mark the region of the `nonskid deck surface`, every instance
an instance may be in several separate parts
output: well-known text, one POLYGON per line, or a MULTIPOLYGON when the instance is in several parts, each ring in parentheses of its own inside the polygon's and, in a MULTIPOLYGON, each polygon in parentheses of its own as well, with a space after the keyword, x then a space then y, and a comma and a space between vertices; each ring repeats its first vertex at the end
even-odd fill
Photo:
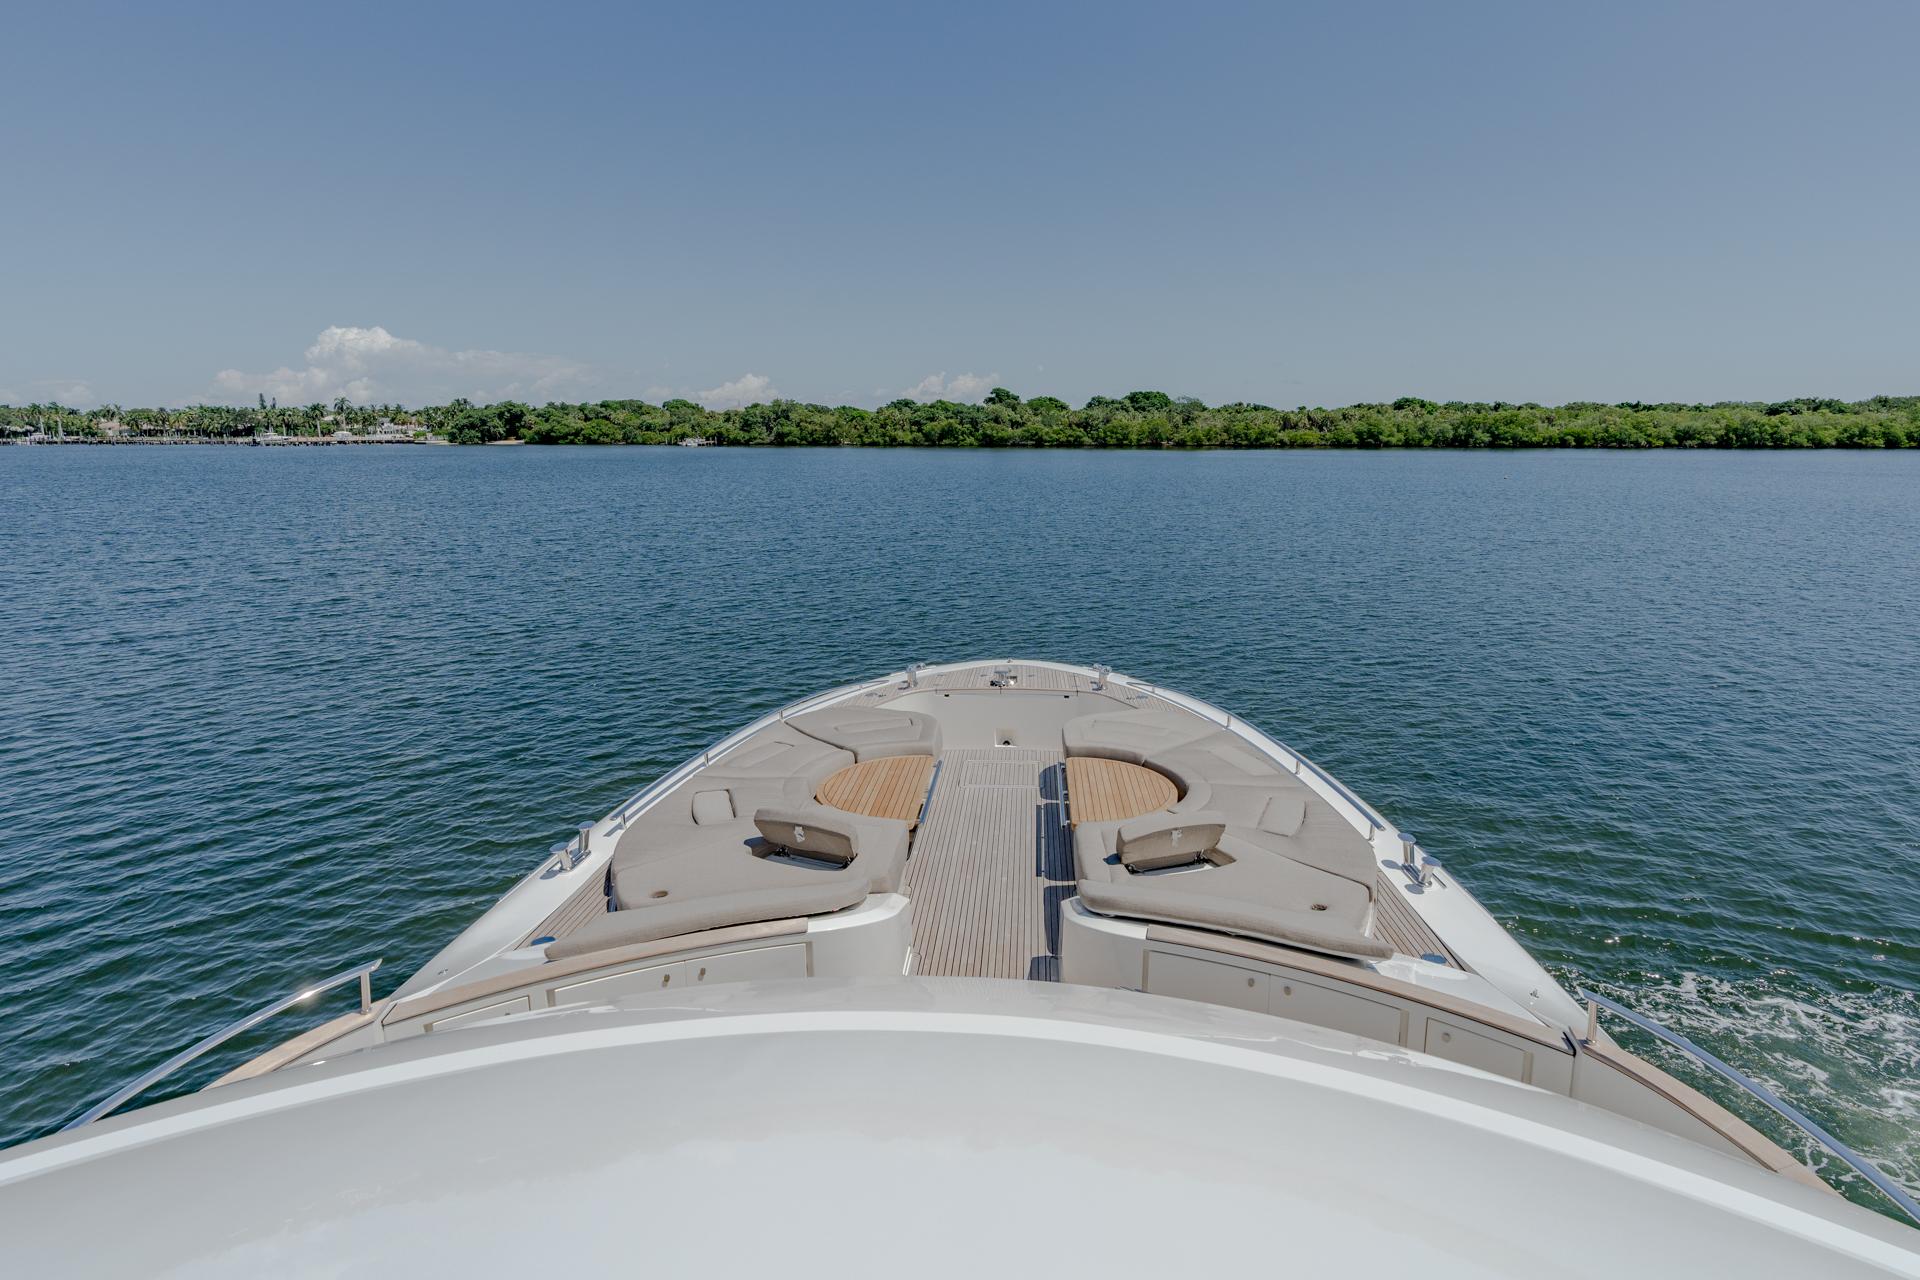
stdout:
POLYGON ((906 891, 913 905, 914 972, 919 975, 989 977, 1052 981, 1058 978, 1058 915, 1060 903, 1073 894, 1072 854, 1067 822, 1061 753, 1034 747, 952 748, 943 753, 929 810, 915 841, 906 876, 906 891))

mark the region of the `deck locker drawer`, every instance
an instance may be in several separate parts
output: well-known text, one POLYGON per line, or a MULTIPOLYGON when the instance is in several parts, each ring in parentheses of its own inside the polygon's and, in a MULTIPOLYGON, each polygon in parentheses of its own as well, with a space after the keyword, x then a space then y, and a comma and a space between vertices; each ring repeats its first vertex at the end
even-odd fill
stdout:
POLYGON ((788 944, 753 949, 693 959, 686 962, 689 982, 694 985, 773 979, 805 977, 807 973, 806 944, 788 944))
POLYGON ((1272 979, 1268 1011, 1274 1015, 1350 1033, 1398 1046, 1403 1043, 1405 1014, 1395 1006, 1347 992, 1276 974, 1272 979))
POLYGON ((1262 1012, 1268 1010, 1270 977, 1266 974, 1233 966, 1161 952, 1149 952, 1147 956, 1146 988, 1149 993, 1262 1012))
POLYGON ((446 1030, 511 1014, 528 1012, 531 1007, 530 997, 524 995, 476 1008, 467 1010, 426 1023, 423 1029, 427 1031, 446 1030))
POLYGON ((1526 1081, 1530 1077, 1530 1052, 1509 1043, 1439 1018, 1428 1017, 1425 1037, 1425 1053, 1515 1080, 1526 1081))
POLYGON ((609 999, 632 994, 642 994, 674 989, 687 984, 687 962, 677 962, 641 968, 555 987, 552 991, 553 1004, 562 1004, 609 999))

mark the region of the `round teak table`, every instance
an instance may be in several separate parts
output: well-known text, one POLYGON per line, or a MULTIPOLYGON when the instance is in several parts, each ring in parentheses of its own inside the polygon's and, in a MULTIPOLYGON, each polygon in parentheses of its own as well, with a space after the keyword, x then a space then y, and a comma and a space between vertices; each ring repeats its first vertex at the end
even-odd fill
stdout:
POLYGON ((1091 757, 1071 757, 1065 761, 1070 820, 1076 826, 1085 822, 1118 821, 1169 808, 1179 799, 1179 792, 1171 780, 1157 771, 1124 761, 1091 757))
POLYGON ((815 795, 819 802, 845 811, 873 817, 889 818, 916 824, 931 781, 935 763, 934 757, 926 755, 882 757, 842 768, 822 782, 815 795))

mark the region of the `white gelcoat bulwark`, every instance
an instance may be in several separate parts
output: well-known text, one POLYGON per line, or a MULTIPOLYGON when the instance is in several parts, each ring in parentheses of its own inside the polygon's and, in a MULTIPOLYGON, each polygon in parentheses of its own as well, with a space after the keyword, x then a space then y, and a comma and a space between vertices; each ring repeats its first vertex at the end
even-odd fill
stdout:
POLYGON ((209 1276, 600 1272, 839 1275, 907 1270, 935 1277, 1054 1270, 1119 1276, 1271 1271, 1284 1253, 1286 1274, 1471 1276, 1920 1275, 1905 1229, 1855 1206, 1590 1107, 1361 1039, 1185 1001, 1049 984, 923 979, 750 984, 493 1022, 191 1096, 16 1150, 0 1164, 0 1238, 23 1273, 209 1276), (114 1231, 73 1232, 74 1205, 114 1206, 114 1231), (1590 1231, 1601 1216, 1632 1230, 1590 1231))

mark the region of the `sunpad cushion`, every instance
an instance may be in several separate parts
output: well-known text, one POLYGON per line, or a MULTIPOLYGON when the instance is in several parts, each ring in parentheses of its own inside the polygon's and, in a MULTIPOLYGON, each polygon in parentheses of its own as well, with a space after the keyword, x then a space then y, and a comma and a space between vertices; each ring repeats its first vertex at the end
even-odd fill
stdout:
POLYGON ((1188 713, 1171 709, 1147 708, 1097 712, 1068 721, 1062 730, 1065 755, 1108 758, 1139 764, 1152 752, 1168 750, 1212 733, 1216 726, 1188 713))
POLYGON ((612 912, 590 922, 546 947, 547 958, 553 960, 734 925, 792 918, 841 910, 865 900, 865 885, 852 881, 828 881, 816 884, 713 895, 665 906, 612 912))
POLYGON ((904 755, 939 756, 943 741, 937 720, 924 713, 842 705, 790 716, 785 724, 835 748, 852 752, 859 761, 904 755))

